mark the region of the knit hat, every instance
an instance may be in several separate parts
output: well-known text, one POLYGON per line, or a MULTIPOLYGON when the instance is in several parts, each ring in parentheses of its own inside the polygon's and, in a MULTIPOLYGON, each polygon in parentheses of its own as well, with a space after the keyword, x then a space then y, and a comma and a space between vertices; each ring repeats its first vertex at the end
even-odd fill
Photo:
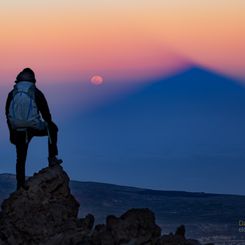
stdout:
POLYGON ((36 81, 34 72, 29 68, 24 68, 26 69, 22 69, 24 70, 22 71, 17 75, 15 83, 17 83, 21 81, 29 81, 35 83, 36 81))

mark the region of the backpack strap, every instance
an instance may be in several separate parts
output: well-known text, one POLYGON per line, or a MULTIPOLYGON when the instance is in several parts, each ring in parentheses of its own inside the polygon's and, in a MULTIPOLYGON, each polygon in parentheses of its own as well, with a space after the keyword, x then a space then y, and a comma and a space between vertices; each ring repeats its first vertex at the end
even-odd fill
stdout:
POLYGON ((28 120, 30 113, 31 110, 33 106, 32 105, 32 98, 30 96, 30 102, 27 116, 27 120, 28 120))

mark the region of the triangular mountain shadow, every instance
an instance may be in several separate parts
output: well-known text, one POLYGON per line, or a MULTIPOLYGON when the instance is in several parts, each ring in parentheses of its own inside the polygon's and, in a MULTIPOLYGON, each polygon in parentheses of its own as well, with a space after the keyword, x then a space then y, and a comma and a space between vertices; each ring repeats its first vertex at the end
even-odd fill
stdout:
POLYGON ((226 105, 234 103, 238 101, 245 103, 244 95, 245 93, 245 87, 239 81, 208 70, 201 67, 191 67, 191 68, 171 76, 162 78, 161 77, 151 80, 143 82, 142 85, 137 85, 138 89, 134 89, 131 93, 127 93, 119 98, 107 103, 99 105, 95 109, 88 112, 88 116, 97 116, 105 117, 111 114, 123 117, 122 113, 129 113, 130 115, 138 112, 158 111, 160 109, 178 109, 178 106, 185 104, 194 106, 197 102, 199 106, 204 104, 208 105, 213 104, 226 105))
POLYGON ((213 152, 213 145, 222 146, 229 149, 231 144, 245 143, 243 135, 245 134, 245 87, 235 80, 198 67, 193 67, 185 71, 167 78, 160 78, 145 83, 133 92, 114 100, 109 103, 103 104, 87 113, 78 115, 71 123, 69 134, 71 135, 76 134, 81 131, 81 142, 78 140, 81 145, 85 142, 92 142, 87 145, 93 145, 93 150, 100 152, 105 152, 109 148, 112 155, 116 149, 115 145, 119 145, 128 152, 132 148, 137 152, 156 152, 157 155, 162 155, 163 151, 173 145, 177 153, 184 150, 192 151, 199 145, 203 145, 208 153, 213 152), (103 139, 107 139, 107 145, 103 144, 103 139), (93 137, 90 136, 93 131, 93 137))

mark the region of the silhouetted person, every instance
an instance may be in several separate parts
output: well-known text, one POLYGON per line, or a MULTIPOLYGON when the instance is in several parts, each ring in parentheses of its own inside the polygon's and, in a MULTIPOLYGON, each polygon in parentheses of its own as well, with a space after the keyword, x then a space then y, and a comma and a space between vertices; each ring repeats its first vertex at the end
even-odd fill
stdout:
POLYGON ((10 142, 16 146, 17 159, 16 166, 17 190, 21 187, 25 188, 25 165, 28 147, 29 144, 33 136, 49 136, 48 146, 49 153, 48 162, 51 167, 57 164, 61 164, 62 160, 57 158, 58 153, 57 144, 57 135, 58 129, 56 125, 52 120, 48 105, 44 95, 35 85, 36 81, 34 72, 30 68, 26 68, 21 72, 19 73, 16 79, 14 87, 12 91, 8 95, 6 103, 6 112, 7 122, 10 133, 10 142))

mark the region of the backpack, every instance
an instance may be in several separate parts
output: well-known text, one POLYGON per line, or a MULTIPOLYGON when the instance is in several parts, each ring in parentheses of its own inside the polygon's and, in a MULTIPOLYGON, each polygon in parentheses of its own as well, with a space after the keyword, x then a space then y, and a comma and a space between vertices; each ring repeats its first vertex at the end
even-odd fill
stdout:
POLYGON ((41 129, 44 127, 44 123, 42 120, 37 107, 35 99, 35 86, 36 85, 31 82, 26 81, 22 81, 17 83, 14 87, 13 92, 13 97, 11 102, 10 103, 8 118, 9 121, 12 128, 18 130, 24 129, 28 128, 41 129))

